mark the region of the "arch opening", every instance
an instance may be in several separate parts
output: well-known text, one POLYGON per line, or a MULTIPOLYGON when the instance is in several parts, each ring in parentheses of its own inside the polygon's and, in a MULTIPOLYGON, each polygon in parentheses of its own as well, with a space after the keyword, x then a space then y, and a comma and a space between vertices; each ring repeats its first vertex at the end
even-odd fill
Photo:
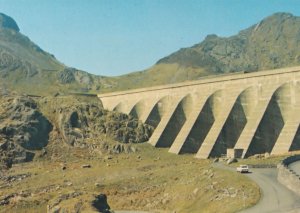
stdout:
POLYGON ((145 107, 145 103, 144 100, 139 101, 136 105, 135 103, 134 107, 131 110, 129 114, 130 115, 135 118, 139 119, 142 115, 144 111, 145 107))
POLYGON ((159 142, 155 145, 158 147, 170 147, 174 141, 185 122, 187 117, 191 111, 193 102, 191 96, 192 95, 187 95, 180 101, 167 125, 158 141, 159 142))
POLYGON ((260 123, 259 124, 254 136, 246 153, 245 158, 255 154, 271 153, 272 150, 284 126, 285 120, 287 120, 289 115, 289 111, 292 106, 292 87, 291 83, 286 83, 278 88, 274 93, 268 105, 260 123))
POLYGON ((156 128, 160 122, 165 111, 167 107, 168 101, 170 101, 170 97, 169 96, 165 96, 167 97, 164 97, 157 102, 152 109, 148 117, 145 122, 147 124, 153 127, 154 127, 155 130, 156 128))
POLYGON ((113 111, 119 112, 123 112, 124 110, 124 104, 125 103, 121 102, 120 103, 116 105, 113 109, 113 111))
POLYGON ((187 138, 180 151, 180 154, 189 153, 197 153, 197 152, 201 146, 206 136, 210 130, 217 117, 220 110, 222 99, 222 91, 219 90, 212 94, 206 101, 202 109, 197 118, 195 123, 190 132, 187 138))
POLYGON ((230 112, 218 137, 210 155, 212 157, 219 157, 223 155, 227 154, 227 149, 233 149, 235 146, 242 132, 246 125, 247 121, 252 113, 257 104, 258 91, 256 87, 250 87, 245 90, 240 94, 236 100, 234 105, 230 112))

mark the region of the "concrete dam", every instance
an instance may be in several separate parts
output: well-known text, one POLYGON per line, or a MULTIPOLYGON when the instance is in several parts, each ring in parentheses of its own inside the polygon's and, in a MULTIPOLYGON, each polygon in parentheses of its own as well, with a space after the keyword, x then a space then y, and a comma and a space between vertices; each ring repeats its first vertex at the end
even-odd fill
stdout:
POLYGON ((199 80, 167 85, 97 95, 103 103, 104 108, 132 115, 145 123, 152 125, 155 129, 149 141, 154 147, 169 147, 169 152, 178 154, 187 153, 194 153, 196 157, 204 159, 228 154, 229 150, 238 151, 238 157, 245 158, 255 154, 269 153, 275 155, 300 150, 300 66, 287 68, 248 73, 240 73, 203 78, 199 80))

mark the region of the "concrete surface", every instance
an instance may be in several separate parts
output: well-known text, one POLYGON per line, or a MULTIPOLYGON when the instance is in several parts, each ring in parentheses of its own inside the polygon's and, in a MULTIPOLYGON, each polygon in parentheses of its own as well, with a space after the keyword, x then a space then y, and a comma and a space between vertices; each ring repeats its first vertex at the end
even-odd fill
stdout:
POLYGON ((300 175, 300 161, 292 163, 288 166, 293 170, 299 175, 300 175))
POLYGON ((147 123, 158 123, 157 127, 149 141, 153 146, 170 147, 169 151, 177 154, 184 153, 197 153, 195 157, 204 158, 226 155, 226 149, 244 149, 241 158, 260 153, 280 154, 295 150, 300 150, 300 145, 295 143, 294 137, 299 139, 300 135, 297 131, 300 121, 299 115, 300 111, 300 67, 290 67, 286 68, 249 73, 241 73, 204 78, 199 80, 175 84, 131 90, 97 95, 103 103, 104 108, 130 114, 147 123), (235 121, 240 120, 237 116, 244 115, 245 123, 241 125, 235 121), (232 141, 230 129, 236 129, 235 134, 239 136, 232 141), (207 131, 199 131, 205 127, 209 122, 210 127, 207 131), (234 123, 227 122, 231 115, 234 123), (195 127, 198 131, 192 131, 195 127))
POLYGON ((240 212, 245 213, 285 213, 293 211, 300 212, 300 196, 291 191, 277 181, 277 169, 251 169, 252 173, 246 174, 247 176, 258 184, 262 191, 262 197, 258 204, 253 207, 240 212))
MULTIPOLYGON (((240 174, 246 176, 253 180, 254 182, 258 184, 262 192, 262 196, 259 202, 254 206, 245 210, 239 212, 241 213, 293 213, 300 212, 300 196, 299 196, 290 190, 280 183, 278 182, 277 177, 277 168, 264 168, 254 169, 252 168, 250 173, 246 173, 240 174)), ((221 163, 215 163, 213 166, 217 168, 235 171, 235 169, 227 166, 221 163)))

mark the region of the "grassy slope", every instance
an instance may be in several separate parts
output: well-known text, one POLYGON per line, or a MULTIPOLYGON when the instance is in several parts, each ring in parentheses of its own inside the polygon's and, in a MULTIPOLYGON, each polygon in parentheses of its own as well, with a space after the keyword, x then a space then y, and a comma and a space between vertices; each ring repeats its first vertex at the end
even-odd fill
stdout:
POLYGON ((142 72, 138 72, 113 78, 116 82, 113 87, 102 92, 108 91, 123 90, 141 87, 145 87, 180 82, 188 80, 194 80, 209 75, 246 71, 248 72, 300 65, 300 18, 287 13, 277 13, 267 17, 255 25, 239 32, 238 34, 225 38, 214 35, 207 36, 202 42, 190 47, 181 49, 161 59, 152 67, 142 72))
MULTIPOLYGON (((82 212, 94 211, 90 204, 96 194, 103 193, 107 194, 109 203, 112 209, 147 210, 159 212, 169 212, 175 210, 179 212, 221 212, 232 212, 254 204, 259 199, 260 195, 258 187, 243 175, 238 174, 213 168, 210 160, 200 160, 193 158, 193 155, 176 155, 168 153, 168 149, 158 149, 146 144, 135 145, 139 151, 137 153, 113 155, 111 160, 107 159, 108 154, 103 154, 85 149, 74 148, 63 142, 61 138, 57 136, 58 132, 54 129, 50 136, 50 142, 46 148, 47 153, 44 157, 39 157, 42 151, 36 151, 36 158, 34 162, 14 165, 12 169, 6 172, 5 175, 30 174, 32 175, 22 180, 17 179, 9 183, 0 180, 0 198, 14 193, 18 193, 7 206, 0 206, 0 212, 45 212, 47 205, 52 205, 62 196, 76 192, 81 194, 76 197, 61 201, 58 205, 64 209, 74 210, 75 206, 80 206, 82 212), (92 168, 84 169, 80 167, 84 164, 90 164, 92 168), (243 192, 248 195, 244 205, 243 192), (67 167, 66 171, 61 169, 63 164, 67 167)), ((53 123, 54 119, 52 109, 64 105, 72 105, 76 99, 68 97, 58 97, 56 98, 40 98, 39 103, 39 108, 53 123)), ((98 99, 86 97, 77 97, 83 101, 98 101, 98 99)))
MULTIPOLYGON (((55 201, 59 195, 67 194, 74 191, 83 193, 80 196, 63 201, 58 205, 64 208, 71 209, 81 200, 83 204, 81 211, 93 211, 89 203, 95 194, 104 193, 108 194, 108 201, 112 209, 147 210, 158 212, 169 212, 175 210, 179 212, 221 212, 234 212, 254 204, 259 198, 260 192, 256 185, 243 175, 227 171, 223 171, 212 168, 210 160, 198 160, 189 155, 178 156, 168 153, 166 149, 156 149, 147 144, 138 145, 139 153, 114 155, 110 161, 102 157, 97 156, 91 157, 81 150, 68 150, 68 156, 55 159, 51 161, 40 160, 32 163, 16 165, 8 174, 30 173, 33 175, 21 181, 15 181, 9 186, 5 186, 0 182, 0 195, 23 191, 30 191, 31 195, 25 198, 19 197, 13 205, 0 207, 0 212, 38 212, 45 211, 46 205, 55 201), (81 168, 81 164, 91 164, 93 168, 85 169, 81 168), (64 161, 67 167, 66 171, 61 171, 61 165, 64 161), (244 204, 243 190, 247 197, 244 204)), ((68 146, 59 150, 66 153, 68 146)))
POLYGON ((204 41, 191 47, 181 49, 160 60, 152 67, 144 71, 132 73, 117 77, 103 77, 91 75, 84 72, 79 71, 79 77, 71 83, 65 84, 60 84, 57 75, 67 67, 59 62, 52 56, 41 49, 22 34, 7 30, 0 31, 0 48, 8 49, 11 54, 24 61, 29 63, 40 72, 39 74, 31 77, 26 76, 26 70, 10 71, 10 75, 4 80, 12 88, 24 92, 34 94, 52 94, 58 91, 67 92, 75 92, 102 93, 130 89, 160 85, 198 79, 204 76, 226 73, 244 71, 253 71, 299 65, 300 63, 300 39, 299 35, 300 29, 300 18, 286 13, 278 13, 264 19, 259 23, 248 28, 231 37, 224 38, 213 35, 209 35, 204 41), (89 78, 88 84, 82 79, 89 78))
POLYGON ((60 83, 60 75, 67 67, 56 59, 54 56, 44 51, 27 37, 20 33, 9 29, 0 29, 0 83, 5 85, 6 87, 19 92, 36 95, 52 95, 57 92, 79 92, 92 90, 96 93, 97 92, 96 88, 101 88, 110 87, 110 80, 106 80, 107 78, 90 74, 79 70, 74 69, 74 77, 75 79, 67 83, 60 83))
POLYGON ((123 76, 106 78, 112 82, 113 87, 104 89, 99 92, 107 92, 124 90, 131 89, 146 87, 161 85, 179 82, 190 80, 194 80, 204 76, 212 75, 212 73, 200 68, 186 67, 182 67, 176 63, 172 64, 157 64, 145 71, 131 73, 123 76))

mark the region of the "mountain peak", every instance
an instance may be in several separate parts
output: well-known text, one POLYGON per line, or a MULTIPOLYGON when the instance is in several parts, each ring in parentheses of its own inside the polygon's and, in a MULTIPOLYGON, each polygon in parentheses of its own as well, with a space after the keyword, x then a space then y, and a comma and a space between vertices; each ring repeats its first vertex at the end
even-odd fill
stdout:
POLYGON ((284 18, 282 19, 289 18, 293 17, 295 16, 291 13, 283 12, 279 12, 275 13, 265 18, 265 19, 272 18, 284 18))
POLYGON ((2 13, 0 13, 0 29, 9 29, 19 32, 20 30, 17 24, 14 19, 2 13))
POLYGON ((295 18, 299 18, 298 17, 293 15, 294 14, 283 12, 279 12, 275 13, 263 19, 259 24, 260 24, 264 22, 269 24, 272 25, 276 24, 277 25, 281 24, 285 21, 287 20, 291 20, 295 18))

